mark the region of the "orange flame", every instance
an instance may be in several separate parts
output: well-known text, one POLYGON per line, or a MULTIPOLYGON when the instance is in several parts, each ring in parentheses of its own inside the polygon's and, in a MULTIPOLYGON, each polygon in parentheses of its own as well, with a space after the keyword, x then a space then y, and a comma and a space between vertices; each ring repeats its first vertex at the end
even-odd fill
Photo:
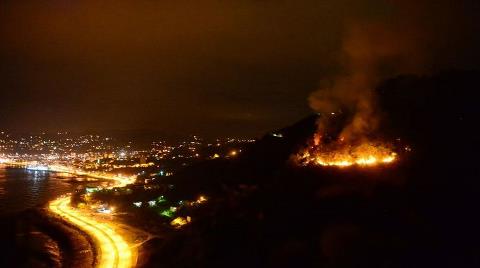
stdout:
POLYGON ((356 145, 344 144, 344 139, 340 138, 339 141, 328 144, 320 144, 316 138, 314 138, 313 145, 304 149, 296 156, 296 160, 302 165, 307 165, 311 164, 325 166, 329 166, 346 167, 355 165, 360 166, 372 166, 391 163, 397 159, 397 155, 394 151, 384 144, 370 142, 366 142, 356 145))

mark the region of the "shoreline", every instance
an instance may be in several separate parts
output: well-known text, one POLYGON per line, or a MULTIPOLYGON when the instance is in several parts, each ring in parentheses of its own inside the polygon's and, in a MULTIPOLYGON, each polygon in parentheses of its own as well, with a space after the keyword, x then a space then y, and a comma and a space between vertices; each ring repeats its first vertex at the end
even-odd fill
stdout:
MULTIPOLYGON (((0 267, 22 266, 71 267, 95 267, 104 265, 110 267, 131 267, 138 254, 132 254, 136 249, 131 248, 115 230, 118 225, 114 222, 97 222, 95 217, 83 211, 70 207, 70 198, 64 198, 65 200, 57 210, 50 205, 63 197, 58 196, 33 207, 18 211, 10 211, 0 214, 0 244, 6 253, 0 260, 0 267), (108 261, 112 251, 105 248, 105 241, 109 241, 112 246, 116 248, 116 259, 112 262, 108 261), (124 257, 125 252, 129 253, 124 257), (23 255, 27 255, 26 259, 23 255)), ((56 167, 45 171, 55 173, 61 172, 83 177, 89 177, 95 180, 109 181, 109 187, 121 187, 131 181, 132 177, 124 177, 107 174, 99 174, 76 170, 72 172, 56 167)), ((1 168, 22 168, 23 165, 12 165, 3 163, 1 168)), ((69 180, 69 183, 78 182, 69 180)))
POLYGON ((70 196, 61 197, 50 202, 48 208, 50 212, 56 214, 66 221, 80 229, 94 240, 94 244, 98 248, 96 258, 99 267, 129 267, 134 266, 134 262, 136 255, 132 251, 131 245, 125 241, 123 237, 115 230, 119 227, 112 222, 106 222, 98 221, 93 217, 83 214, 81 210, 70 207, 70 196))
POLYGON ((1 229, 0 234, 2 238, 0 242, 4 253, 0 262, 1 267, 26 266, 71 267, 95 267, 98 252, 93 241, 88 235, 78 228, 58 217, 43 207, 38 207, 18 212, 2 215, 0 216, 1 224, 1 229), (53 252, 45 249, 51 249, 54 248, 59 252, 53 252))

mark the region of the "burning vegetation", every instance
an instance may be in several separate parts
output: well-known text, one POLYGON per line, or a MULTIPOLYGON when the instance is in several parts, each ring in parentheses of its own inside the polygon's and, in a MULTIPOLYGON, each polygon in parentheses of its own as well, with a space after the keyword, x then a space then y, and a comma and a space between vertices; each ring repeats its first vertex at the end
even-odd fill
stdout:
POLYGON ((323 80, 319 89, 310 95, 309 102, 312 109, 320 114, 315 135, 293 158, 301 165, 307 165, 312 164, 324 166, 372 166, 391 163, 399 158, 391 144, 378 138, 380 125, 383 114, 379 108, 375 89, 384 77, 407 71, 413 66, 417 66, 417 60, 407 56, 418 49, 408 38, 399 38, 383 26, 372 23, 353 24, 347 30, 342 44, 343 59, 342 63, 344 71, 335 77, 323 80))
POLYGON ((355 165, 360 166, 372 166, 391 163, 397 159, 397 154, 386 144, 380 142, 362 141, 364 142, 352 143, 346 142, 344 138, 340 137, 338 140, 327 143, 323 140, 321 134, 315 134, 310 144, 296 155, 296 161, 301 165, 309 165, 309 164, 325 166, 331 166, 346 167, 355 165))
POLYGON ((323 113, 317 122, 317 129, 314 135, 307 143, 294 157, 294 161, 300 165, 304 166, 309 165, 332 166, 342 167, 357 166, 363 167, 390 164, 398 159, 398 155, 395 151, 392 143, 384 142, 383 139, 378 138, 377 124, 378 120, 375 113, 365 113, 355 109, 351 112, 332 112, 328 114, 323 113))

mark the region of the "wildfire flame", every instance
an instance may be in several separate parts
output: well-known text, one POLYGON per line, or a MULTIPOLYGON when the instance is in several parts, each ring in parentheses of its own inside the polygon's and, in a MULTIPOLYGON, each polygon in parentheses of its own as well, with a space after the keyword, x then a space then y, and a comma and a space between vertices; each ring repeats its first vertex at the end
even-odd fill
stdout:
POLYGON ((397 154, 385 144, 378 142, 370 142, 368 141, 357 144, 346 144, 341 137, 337 141, 326 144, 321 142, 321 138, 316 134, 313 140, 313 144, 302 150, 297 154, 296 159, 301 165, 307 165, 311 164, 325 166, 335 166, 339 167, 358 166, 372 166, 391 163, 397 159, 397 154))

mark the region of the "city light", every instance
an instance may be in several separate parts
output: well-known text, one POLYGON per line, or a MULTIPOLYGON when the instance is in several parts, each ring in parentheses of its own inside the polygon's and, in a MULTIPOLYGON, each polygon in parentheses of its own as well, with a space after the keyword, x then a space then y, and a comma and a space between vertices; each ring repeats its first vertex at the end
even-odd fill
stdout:
POLYGON ((29 165, 25 168, 28 170, 41 171, 49 171, 49 167, 44 165, 29 165))
MULTIPOLYGON (((48 206, 49 210, 71 224, 76 226, 89 236, 98 250, 96 267, 132 267, 136 262, 136 253, 121 235, 136 231, 120 229, 116 222, 122 219, 115 215, 125 215, 127 208, 122 206, 117 209, 104 201, 97 200, 101 196, 94 193, 122 195, 120 194, 133 191, 122 187, 136 183, 132 188, 151 191, 160 188, 157 182, 163 177, 172 176, 177 170, 179 164, 184 167, 196 162, 213 158, 227 159, 239 155, 243 144, 254 142, 250 139, 215 139, 215 151, 205 152, 210 145, 197 137, 191 139, 169 143, 163 141, 153 142, 150 148, 138 148, 130 147, 130 143, 121 145, 113 139, 92 135, 82 135, 72 138, 61 132, 55 138, 44 134, 12 138, 7 135, 0 136, 0 164, 9 167, 35 171, 34 176, 50 172, 69 177, 73 182, 87 182, 84 192, 77 193, 80 200, 77 207, 70 206, 71 197, 63 196, 50 202, 48 206), (90 185, 90 181, 103 180, 98 182, 90 185)), ((186 208, 190 208, 206 202, 207 198, 202 195, 195 200, 189 201, 167 200, 163 194, 144 200, 138 199, 130 203, 132 208, 153 210, 162 222, 177 229, 191 222, 190 216, 176 216, 186 208)), ((168 190, 174 190, 174 184, 167 184, 168 190)))
POLYGON ((191 217, 189 216, 185 217, 178 217, 171 221, 170 224, 171 225, 176 228, 180 228, 185 225, 191 222, 191 217))

